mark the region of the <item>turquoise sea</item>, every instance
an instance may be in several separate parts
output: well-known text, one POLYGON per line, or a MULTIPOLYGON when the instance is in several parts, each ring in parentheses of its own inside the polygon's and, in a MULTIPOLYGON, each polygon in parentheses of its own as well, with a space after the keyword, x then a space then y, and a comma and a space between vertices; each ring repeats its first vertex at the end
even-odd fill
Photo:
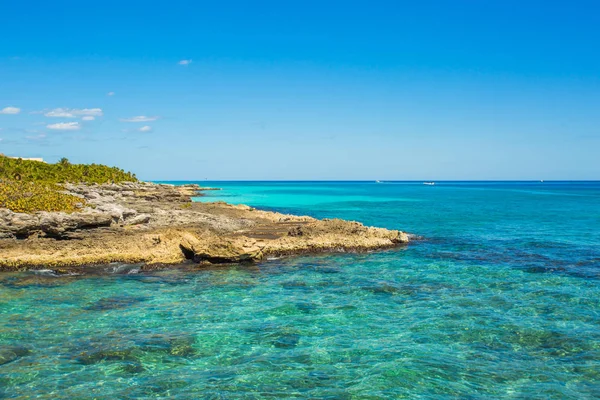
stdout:
POLYGON ((434 187, 412 182, 198 182, 203 185, 224 188, 210 193, 198 201, 225 201, 296 214, 356 220, 366 224, 406 230, 422 237, 408 246, 382 252, 304 256, 270 260, 257 265, 225 266, 194 271, 173 269, 151 273, 138 273, 137 266, 113 265, 109 275, 84 277, 55 277, 49 272, 0 274, 0 398, 132 399, 137 398, 219 399, 305 398, 318 399, 458 398, 475 399, 600 399, 600 182, 438 182, 434 187))

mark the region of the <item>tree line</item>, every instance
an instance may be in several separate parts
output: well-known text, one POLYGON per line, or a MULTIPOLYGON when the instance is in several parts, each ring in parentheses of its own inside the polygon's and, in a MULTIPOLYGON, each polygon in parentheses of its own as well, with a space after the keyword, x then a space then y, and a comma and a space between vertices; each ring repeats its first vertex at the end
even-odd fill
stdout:
POLYGON ((16 158, 10 158, 0 154, 0 180, 5 181, 12 181, 46 183, 52 184, 63 183, 81 183, 96 184, 110 183, 133 182, 137 181, 135 174, 116 167, 110 167, 98 164, 71 164, 67 158, 63 158, 58 162, 54 164, 16 158))

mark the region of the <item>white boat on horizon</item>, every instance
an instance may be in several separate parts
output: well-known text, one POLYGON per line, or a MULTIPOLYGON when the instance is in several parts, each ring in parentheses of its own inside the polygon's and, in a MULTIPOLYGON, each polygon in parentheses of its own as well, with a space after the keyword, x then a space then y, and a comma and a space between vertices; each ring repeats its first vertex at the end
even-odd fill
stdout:
POLYGON ((435 185, 435 182, 423 182, 424 185, 431 185, 429 186, 435 185))

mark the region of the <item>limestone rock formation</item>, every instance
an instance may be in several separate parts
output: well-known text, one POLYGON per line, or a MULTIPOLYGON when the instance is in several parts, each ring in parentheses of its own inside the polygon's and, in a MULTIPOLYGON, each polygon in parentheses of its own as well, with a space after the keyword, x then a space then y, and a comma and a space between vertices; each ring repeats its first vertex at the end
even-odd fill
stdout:
POLYGON ((257 261, 266 257, 325 251, 359 251, 385 248, 408 242, 409 238, 405 232, 380 228, 367 227, 357 222, 338 220, 319 220, 305 216, 296 216, 258 210, 247 206, 222 203, 191 202, 191 197, 198 196, 198 185, 175 186, 146 183, 127 183, 118 185, 65 185, 65 191, 85 198, 88 206, 80 212, 20 214, 0 208, 0 269, 9 270, 52 267, 78 269, 85 265, 119 262, 132 263, 145 263, 146 267, 187 262, 202 264, 232 263, 257 261))

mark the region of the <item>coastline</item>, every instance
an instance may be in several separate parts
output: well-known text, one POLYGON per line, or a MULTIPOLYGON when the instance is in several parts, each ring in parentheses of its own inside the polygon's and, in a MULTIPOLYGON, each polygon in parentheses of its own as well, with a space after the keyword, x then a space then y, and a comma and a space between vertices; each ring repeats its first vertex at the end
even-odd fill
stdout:
POLYGON ((193 184, 177 186, 142 182, 103 185, 65 184, 65 191, 86 200, 87 206, 76 213, 40 212, 32 214, 15 213, 0 208, 0 271, 53 268, 65 273, 83 270, 84 266, 103 265, 115 262, 128 263, 142 263, 146 269, 192 262, 198 266, 259 261, 269 257, 310 253, 350 251, 365 251, 389 248, 408 243, 409 237, 405 232, 365 226, 357 222, 334 219, 318 219, 259 210, 244 205, 192 202, 191 198, 200 195, 203 188, 193 184))

